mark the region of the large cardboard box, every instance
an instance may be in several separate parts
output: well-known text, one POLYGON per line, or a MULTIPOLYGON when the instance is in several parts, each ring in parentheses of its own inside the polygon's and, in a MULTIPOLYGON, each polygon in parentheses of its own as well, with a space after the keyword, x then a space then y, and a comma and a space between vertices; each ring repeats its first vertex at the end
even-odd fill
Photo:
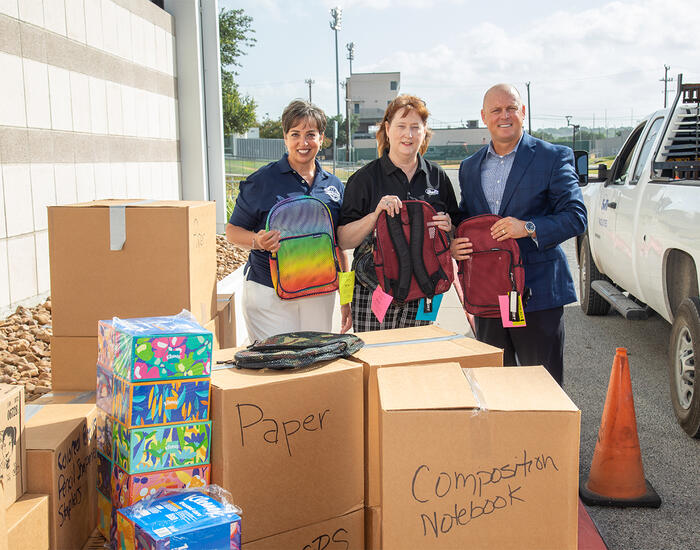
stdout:
POLYGON ((192 312, 202 325, 216 316, 215 292, 216 288, 215 203, 194 201, 158 201, 103 200, 87 203, 48 207, 48 220, 53 336, 97 336, 97 322, 102 319, 143 317, 178 314, 183 308, 192 312))
POLYGON ((218 341, 220 349, 226 349, 235 347, 243 343, 238 341, 236 327, 236 305, 235 294, 217 294, 217 307, 216 328, 218 341))
POLYGON ((578 473, 580 412, 543 367, 462 369, 458 364, 449 363, 426 367, 380 369, 377 374, 381 408, 381 549, 386 550, 417 548, 428 550, 448 548, 574 550, 577 546, 578 473))
POLYGON ((4 488, 4 498, 0 498, 0 507, 8 507, 23 495, 26 490, 27 478, 24 433, 26 418, 24 400, 24 387, 18 385, 0 384, 0 483, 4 488))
POLYGON ((364 511, 360 509, 335 518, 268 537, 252 542, 243 544, 243 550, 276 550, 289 549, 312 550, 364 550, 363 515, 364 511))
POLYGON ((37 405, 27 405, 26 443, 27 447, 28 491, 49 495, 49 532, 51 548, 57 550, 74 550, 82 547, 97 525, 95 427, 97 406, 93 403, 49 403, 37 405))
POLYGON ((10 550, 49 550, 49 497, 44 494, 26 494, 7 510, 6 514, 8 546, 10 550))
POLYGON ((57 391, 63 391, 80 390, 87 391, 95 389, 97 356, 98 354, 97 337, 63 337, 51 336, 52 388, 57 391))
POLYGON ((420 364, 438 363, 448 361, 455 361, 465 368, 503 366, 503 351, 499 348, 454 333, 434 325, 390 330, 356 333, 367 344, 352 356, 354 360, 360 361, 364 364, 365 394, 365 468, 366 472, 365 487, 365 506, 379 506, 381 502, 378 480, 379 460, 378 446, 379 442, 378 428, 379 406, 377 388, 377 370, 381 368, 420 364))
POLYGON ((4 497, 2 485, 0 485, 0 550, 8 550, 8 538, 6 518, 6 512, 4 504, 4 497))
MULTIPOLYGON (((355 362, 340 359, 309 368, 286 371, 215 370, 212 375, 212 481, 230 491, 234 502, 244 513, 243 539, 246 543, 339 516, 363 506, 363 395, 362 366, 355 362)), ((232 354, 230 350, 214 353, 214 361, 232 354)))

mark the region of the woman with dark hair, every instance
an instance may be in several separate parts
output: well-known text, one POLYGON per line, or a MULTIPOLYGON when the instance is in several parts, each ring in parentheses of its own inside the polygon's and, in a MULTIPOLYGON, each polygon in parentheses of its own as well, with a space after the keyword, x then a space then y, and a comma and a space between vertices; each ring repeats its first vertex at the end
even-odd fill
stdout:
MULTIPOLYGON (((432 134, 427 125, 429 114, 424 101, 413 95, 400 95, 388 105, 376 135, 379 157, 356 172, 348 180, 341 210, 338 237, 340 247, 344 249, 356 248, 355 257, 366 248, 380 214, 385 210, 390 217, 399 214, 402 200, 415 199, 430 203, 438 213, 428 224, 448 232, 453 229, 452 220, 459 216, 458 207, 452 185, 444 170, 436 164, 423 158, 432 134)), ((352 321, 355 332, 425 325, 429 322, 416 320, 419 300, 391 304, 381 324, 371 310, 372 289, 366 287, 356 279, 352 307, 352 321)))
MULTIPOLYGON (((316 159, 324 138, 327 117, 321 109, 306 101, 294 100, 286 107, 282 115, 282 125, 287 153, 278 161, 262 167, 242 182, 233 212, 225 230, 228 242, 251 250, 246 266, 243 299, 243 313, 251 343, 281 333, 305 330, 331 332, 335 293, 285 300, 278 297, 273 286, 269 262, 271 255, 280 249, 280 231, 266 231, 266 223, 269 212, 275 204, 287 198, 308 195, 320 200, 328 207, 336 228, 345 189, 338 178, 323 170, 316 159)), ((350 306, 341 306, 343 333, 350 328, 350 306)), ((345 254, 341 253, 338 259, 342 270, 346 269, 345 254)))

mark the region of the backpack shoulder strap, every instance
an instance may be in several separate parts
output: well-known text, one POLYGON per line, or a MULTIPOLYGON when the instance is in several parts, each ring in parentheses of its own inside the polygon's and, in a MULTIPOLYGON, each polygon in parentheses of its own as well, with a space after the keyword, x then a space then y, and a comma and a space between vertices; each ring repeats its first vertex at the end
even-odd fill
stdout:
POLYGON ((391 281, 386 281, 388 287, 392 288, 394 298, 399 301, 404 301, 409 292, 412 274, 411 255, 408 243, 404 234, 402 224, 402 215, 388 216, 385 211, 382 214, 386 219, 387 230, 395 251, 397 259, 399 276, 397 280, 391 281))

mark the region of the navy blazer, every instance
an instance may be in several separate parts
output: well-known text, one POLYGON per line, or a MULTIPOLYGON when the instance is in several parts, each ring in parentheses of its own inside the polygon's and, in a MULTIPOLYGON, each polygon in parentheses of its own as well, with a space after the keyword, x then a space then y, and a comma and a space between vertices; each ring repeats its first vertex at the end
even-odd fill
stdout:
MULTIPOLYGON (((511 216, 524 221, 532 221, 536 224, 537 245, 530 237, 518 238, 525 274, 525 285, 531 289, 532 295, 525 308, 526 312, 554 308, 576 301, 576 292, 566 257, 559 244, 585 231, 587 222, 586 211, 574 166, 573 151, 567 147, 551 144, 533 137, 524 131, 506 185, 498 214, 503 217, 511 216)), ((460 209, 465 218, 483 214, 491 213, 481 185, 481 166, 489 147, 484 147, 473 155, 462 161, 459 171, 461 198, 460 209)))

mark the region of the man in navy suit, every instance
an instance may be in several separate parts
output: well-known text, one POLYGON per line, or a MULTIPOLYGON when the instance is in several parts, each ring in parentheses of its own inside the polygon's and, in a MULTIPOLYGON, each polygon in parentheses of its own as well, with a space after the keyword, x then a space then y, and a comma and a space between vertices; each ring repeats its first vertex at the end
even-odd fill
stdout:
MULTIPOLYGON (((574 157, 571 148, 551 144, 528 135, 522 128, 525 115, 525 107, 516 88, 508 84, 497 84, 485 93, 481 115, 491 135, 491 143, 461 162, 459 173, 461 196, 460 208, 465 218, 481 214, 499 214, 502 218, 491 227, 491 234, 497 241, 517 238, 525 271, 525 286, 531 288, 531 296, 525 307, 526 327, 504 328, 501 319, 476 317, 476 339, 504 349, 504 365, 544 365, 561 386, 563 379, 563 357, 564 335, 563 305, 577 301, 574 284, 561 243, 583 232, 587 222, 586 212, 574 167, 574 157)), ((465 259, 473 250, 468 238, 458 238, 453 241, 451 251, 456 260, 465 259)))

